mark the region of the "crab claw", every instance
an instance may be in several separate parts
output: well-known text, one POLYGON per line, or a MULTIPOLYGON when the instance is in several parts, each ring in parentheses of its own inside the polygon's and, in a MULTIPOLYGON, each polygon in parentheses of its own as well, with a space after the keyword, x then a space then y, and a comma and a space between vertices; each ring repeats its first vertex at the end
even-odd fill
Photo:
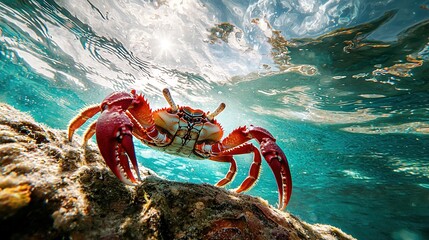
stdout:
POLYGON ((290 199, 292 191, 292 183, 290 171, 287 160, 286 156, 280 148, 274 141, 269 140, 266 142, 261 142, 261 152, 265 159, 268 163, 272 170, 275 176, 278 187, 279 197, 279 208, 284 209, 287 205, 290 199))
POLYGON ((120 179, 124 184, 135 185, 137 181, 131 170, 129 162, 130 161, 136 174, 137 174, 138 180, 141 180, 138 168, 132 137, 132 123, 124 112, 121 106, 115 105, 117 106, 112 105, 105 108, 98 119, 96 126, 96 138, 99 149, 106 163, 118 179, 120 179))
POLYGON ((279 198, 279 209, 284 209, 287 205, 290 199, 292 192, 292 182, 291 175, 287 159, 284 153, 275 141, 275 138, 265 129, 260 127, 250 126, 249 129, 249 133, 258 141, 260 145, 261 153, 271 168, 276 180, 278 186, 279 198))

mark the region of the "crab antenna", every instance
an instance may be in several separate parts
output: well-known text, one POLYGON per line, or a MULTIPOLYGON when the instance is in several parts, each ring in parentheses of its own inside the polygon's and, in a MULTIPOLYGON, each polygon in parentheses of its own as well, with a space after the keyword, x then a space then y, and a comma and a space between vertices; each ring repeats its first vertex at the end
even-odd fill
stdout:
POLYGON ((214 119, 214 117, 215 117, 219 114, 224 110, 226 106, 225 103, 221 103, 218 107, 213 113, 209 113, 207 116, 207 117, 210 121, 214 119))
POLYGON ((173 112, 175 112, 179 109, 178 108, 173 99, 172 98, 172 97, 168 88, 164 88, 163 91, 162 90, 164 96, 166 100, 169 104, 173 112))

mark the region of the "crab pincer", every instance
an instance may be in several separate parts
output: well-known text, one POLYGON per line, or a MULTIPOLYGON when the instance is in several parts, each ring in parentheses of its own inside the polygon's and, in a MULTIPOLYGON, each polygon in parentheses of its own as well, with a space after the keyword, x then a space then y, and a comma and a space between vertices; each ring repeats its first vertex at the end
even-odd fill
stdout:
POLYGON ((291 175, 287 159, 284 153, 281 148, 277 144, 275 138, 264 128, 250 125, 249 129, 249 133, 259 142, 260 146, 261 153, 272 170, 276 180, 278 186, 279 200, 279 209, 284 209, 287 205, 290 199, 292 192, 292 182, 291 175))
POLYGON ((122 94, 125 96, 112 95, 106 98, 101 105, 102 110, 101 114, 96 123, 96 136, 97 144, 106 163, 118 179, 127 184, 134 184, 137 182, 131 170, 129 162, 130 161, 136 173, 139 180, 142 180, 140 178, 132 137, 132 133, 133 125, 125 113, 126 109, 132 104, 133 98, 128 94, 122 94))

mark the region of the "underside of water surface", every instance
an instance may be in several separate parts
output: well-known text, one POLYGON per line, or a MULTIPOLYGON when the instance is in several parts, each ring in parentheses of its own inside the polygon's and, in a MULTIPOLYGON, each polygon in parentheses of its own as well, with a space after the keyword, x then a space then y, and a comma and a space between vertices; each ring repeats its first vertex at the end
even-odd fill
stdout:
MULTIPOLYGON (((429 239, 429 1, 305 0, 271 1, 260 0, 244 1, 191 1, 185 0, 143 1, 126 0, 116 1, 79 0, 75 1, 1 0, 0 5, 0 100, 32 115, 35 119, 52 127, 65 130, 69 122, 84 107, 101 102, 104 97, 113 91, 128 91, 135 89, 145 95, 154 110, 168 106, 161 92, 164 87, 169 88, 177 104, 212 111, 223 101, 227 107, 217 118, 227 135, 237 127, 250 124, 262 126, 270 131, 288 158, 294 185, 292 198, 286 209, 306 222, 332 224, 359 239, 429 239)), ((229 164, 207 161, 195 161, 158 152, 134 140, 138 161, 164 178, 176 181, 214 184, 228 173, 229 164)), ((268 165, 264 161, 259 179, 247 194, 263 198, 273 205, 278 204, 276 181, 268 165)), ((252 159, 250 154, 235 157, 238 165, 237 177, 226 188, 235 189, 248 174, 252 159)), ((88 123, 76 132, 82 134, 88 123)))

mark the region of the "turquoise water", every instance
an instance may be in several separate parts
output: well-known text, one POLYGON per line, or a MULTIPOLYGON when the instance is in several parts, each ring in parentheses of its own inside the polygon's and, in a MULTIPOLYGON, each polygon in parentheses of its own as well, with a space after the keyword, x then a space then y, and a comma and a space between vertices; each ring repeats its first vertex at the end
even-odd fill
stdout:
MULTIPOLYGON (((217 117, 228 133, 239 125, 251 124, 263 126, 271 131, 288 157, 294 183, 293 195, 287 210, 308 222, 332 224, 360 239, 429 239, 429 1, 312 1, 308 0, 274 1, 94 1, 15 1, 0 0, 0 100, 29 113, 37 120, 57 129, 66 129, 68 122, 85 106, 100 102, 110 91, 135 89, 144 92, 154 108, 168 106, 161 94, 161 88, 169 87, 177 104, 213 111, 221 101, 226 103, 227 109, 217 117), (233 25, 231 33, 222 32, 223 21, 233 25)), ((193 161, 156 152, 135 141, 139 162, 169 180, 214 184, 228 171, 229 165, 206 161, 193 161)), ((261 197, 276 206, 277 187, 269 168, 264 162, 260 180, 247 194, 261 197)), ((227 189, 235 188, 245 178, 252 160, 250 156, 239 156, 237 178, 227 189)))

